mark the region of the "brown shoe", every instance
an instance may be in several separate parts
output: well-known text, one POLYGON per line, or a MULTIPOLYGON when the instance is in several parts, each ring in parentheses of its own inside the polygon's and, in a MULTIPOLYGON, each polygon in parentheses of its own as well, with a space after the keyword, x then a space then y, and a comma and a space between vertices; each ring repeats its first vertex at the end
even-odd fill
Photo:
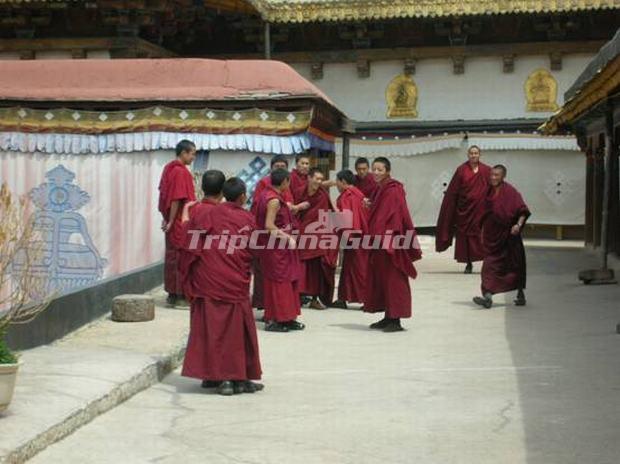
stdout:
POLYGON ((312 300, 309 305, 309 308, 317 310, 323 310, 327 309, 327 307, 321 303, 321 301, 317 298, 316 298, 312 300))

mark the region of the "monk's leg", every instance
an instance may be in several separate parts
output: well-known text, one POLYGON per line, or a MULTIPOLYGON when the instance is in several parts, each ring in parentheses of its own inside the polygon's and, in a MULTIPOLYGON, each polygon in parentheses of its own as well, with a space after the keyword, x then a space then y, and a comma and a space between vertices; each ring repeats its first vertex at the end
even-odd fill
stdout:
POLYGON ((253 281, 252 306, 260 310, 264 310, 263 297, 263 281, 261 269, 259 260, 255 259, 252 266, 254 279, 253 281))
POLYGON ((324 284, 323 282, 324 278, 321 257, 317 257, 303 261, 304 269, 304 277, 301 292, 304 295, 311 297, 309 307, 317 310, 323 310, 327 307, 319 300, 324 284))
POLYGON ((266 323, 265 330, 276 332, 287 332, 290 330, 301 330, 306 326, 296 321, 297 316, 301 313, 299 295, 296 282, 286 281, 278 282, 271 279, 264 275, 263 278, 265 317, 266 323))
POLYGON ((166 234, 165 245, 164 270, 164 290, 168 293, 167 302, 169 305, 174 306, 182 293, 182 289, 178 271, 179 257, 179 251, 166 234))

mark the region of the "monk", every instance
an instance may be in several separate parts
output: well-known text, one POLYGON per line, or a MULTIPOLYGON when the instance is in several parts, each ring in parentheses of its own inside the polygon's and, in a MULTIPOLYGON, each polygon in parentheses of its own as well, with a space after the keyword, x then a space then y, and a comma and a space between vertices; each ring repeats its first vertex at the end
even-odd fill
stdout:
POLYGON ((310 167, 310 156, 306 154, 301 154, 296 156, 296 167, 292 169, 290 176, 290 189, 297 204, 298 202, 298 196, 302 195, 308 184, 308 174, 310 167))
POLYGON ((265 311, 265 331, 282 332, 288 332, 292 330, 303 330, 306 326, 295 319, 301 314, 300 307, 300 300, 298 287, 301 274, 301 267, 295 240, 293 236, 293 214, 286 204, 282 194, 290 185, 290 173, 284 169, 276 169, 271 174, 271 185, 264 190, 258 202, 257 209, 258 226, 261 232, 257 241, 261 270, 263 278, 263 300, 265 311))
MULTIPOLYGON (((252 298, 252 305, 261 311, 263 308, 263 283, 258 260, 255 260, 253 267, 254 280, 252 298)), ((252 205, 251 211, 256 215, 258 201, 262 193, 267 187, 271 186, 271 178, 268 174, 260 180, 257 184, 253 194, 252 205)), ((294 198, 289 188, 282 192, 282 196, 285 202, 292 211, 294 215, 308 207, 307 203, 294 204, 294 198)), ((282 155, 277 155, 271 158, 270 167, 272 172, 277 169, 283 169, 288 170, 288 161, 286 157, 282 155)))
POLYGON ((481 261, 485 255, 480 239, 480 222, 488 189, 490 167, 480 161, 480 148, 474 145, 468 148, 468 161, 458 167, 445 193, 438 219, 436 229, 436 251, 440 252, 444 251, 452 245, 453 237, 456 236, 454 256, 455 260, 460 263, 466 263, 465 274, 471 274, 473 269, 473 262, 481 261))
POLYGON ((360 246, 353 246, 355 242, 354 238, 360 240, 363 236, 368 234, 368 210, 364 203, 364 194, 354 185, 356 176, 349 170, 342 170, 336 174, 336 184, 340 194, 337 199, 336 204, 338 212, 350 214, 350 230, 344 231, 343 241, 345 245, 343 252, 343 260, 338 289, 338 300, 331 305, 334 307, 347 309, 347 302, 363 303, 365 298, 366 284, 368 265, 368 251, 360 246))
POLYGON ((481 274, 481 286, 482 296, 474 296, 474 303, 489 309, 492 305, 492 295, 517 290, 517 296, 513 303, 518 306, 524 306, 526 302, 524 291, 526 283, 526 264, 525 253, 521 233, 530 212, 521 195, 514 187, 505 181, 507 170, 504 165, 496 165, 491 169, 490 182, 491 188, 486 198, 483 216, 481 221, 482 235, 482 241, 485 251, 481 274))
POLYGON ((355 185, 364 195, 364 196, 371 201, 378 187, 378 185, 374 177, 370 172, 369 160, 364 157, 358 157, 355 163, 356 176, 355 177, 355 185))
POLYGON ((296 195, 299 201, 309 202, 310 207, 299 214, 300 226, 300 236, 305 242, 300 244, 299 254, 303 267, 303 278, 301 282, 300 292, 304 295, 312 297, 308 307, 324 311, 333 300, 335 273, 338 252, 337 245, 337 237, 330 228, 330 224, 321 222, 322 217, 327 217, 327 213, 334 210, 327 190, 321 186, 325 177, 318 167, 309 170, 307 187, 296 195), (332 247, 319 246, 320 243, 328 243, 322 240, 325 232, 332 235, 335 240, 332 247))
POLYGON ((164 167, 159 186, 159 210, 163 217, 162 228, 165 234, 164 289, 168 294, 167 303, 172 306, 176 305, 177 301, 183 298, 182 282, 179 273, 179 263, 180 251, 184 242, 184 233, 181 219, 184 203, 196 200, 193 178, 188 168, 195 158, 196 150, 194 143, 188 140, 181 140, 176 147, 176 159, 170 162, 164 167))
POLYGON ((407 204, 405 191, 402 184, 391 177, 391 163, 387 158, 379 157, 372 162, 373 174, 379 186, 374 196, 369 216, 369 234, 375 243, 375 237, 382 238, 377 248, 373 247, 370 251, 364 306, 364 311, 372 313, 385 311, 385 318, 370 325, 370 329, 380 329, 386 332, 396 332, 404 330, 399 319, 411 317, 411 291, 409 278, 416 279, 417 273, 413 263, 421 258, 422 254, 407 204), (399 241, 403 242, 397 247, 399 241))
POLYGON ((260 362, 256 328, 250 301, 250 288, 252 255, 249 247, 250 237, 256 227, 254 217, 242 208, 247 200, 245 184, 240 179, 232 177, 225 182, 222 189, 226 202, 209 209, 205 214, 191 218, 188 224, 188 232, 193 236, 187 250, 195 256, 190 268, 194 292, 192 296, 190 334, 182 371, 183 376, 201 379, 217 379, 221 381, 216 389, 219 394, 227 396, 237 393, 253 393, 263 389, 263 385, 251 381, 260 379, 262 374, 260 362), (235 240, 235 246, 231 246, 231 239, 245 238, 245 243, 235 240), (219 246, 224 237, 228 240, 226 246, 219 246))

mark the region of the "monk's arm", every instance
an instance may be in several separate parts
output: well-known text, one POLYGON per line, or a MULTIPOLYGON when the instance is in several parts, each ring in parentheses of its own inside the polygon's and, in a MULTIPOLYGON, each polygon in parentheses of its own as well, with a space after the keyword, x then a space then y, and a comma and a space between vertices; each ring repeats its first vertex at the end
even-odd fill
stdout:
POLYGON ((288 204, 290 210, 295 214, 296 214, 309 208, 310 206, 309 202, 305 201, 297 204, 287 203, 287 206, 288 204))
POLYGON ((512 228, 511 232, 514 236, 520 233, 524 225, 527 218, 527 216, 523 214, 519 217, 519 218, 517 222, 512 228))
POLYGON ((167 224, 164 232, 168 232, 172 227, 177 216, 180 206, 180 200, 176 200, 171 203, 170 213, 167 224))
POLYGON ((283 238, 287 240, 291 243, 294 239, 283 231, 279 229, 275 223, 275 220, 280 207, 279 201, 277 199, 273 199, 268 202, 266 215, 265 222, 265 227, 269 232, 277 237, 283 238))
POLYGON ((196 201, 192 201, 188 202, 184 205, 181 217, 181 222, 184 223, 188 222, 190 218, 189 213, 190 208, 196 204, 197 203, 199 203, 196 201))

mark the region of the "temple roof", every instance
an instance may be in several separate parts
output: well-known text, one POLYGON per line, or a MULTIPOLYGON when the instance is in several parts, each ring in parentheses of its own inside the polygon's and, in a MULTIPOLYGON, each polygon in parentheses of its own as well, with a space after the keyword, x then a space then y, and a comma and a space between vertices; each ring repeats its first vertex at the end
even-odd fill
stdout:
POLYGON ((577 11, 620 8, 620 0, 422 0, 259 0, 249 0, 265 20, 276 23, 297 23, 323 21, 350 21, 418 17, 431 17, 531 13, 559 13, 577 11))
POLYGON ((565 103, 560 109, 541 126, 541 130, 548 134, 554 134, 571 125, 583 115, 607 98, 620 87, 620 28, 609 42, 605 44, 564 95, 565 103))

